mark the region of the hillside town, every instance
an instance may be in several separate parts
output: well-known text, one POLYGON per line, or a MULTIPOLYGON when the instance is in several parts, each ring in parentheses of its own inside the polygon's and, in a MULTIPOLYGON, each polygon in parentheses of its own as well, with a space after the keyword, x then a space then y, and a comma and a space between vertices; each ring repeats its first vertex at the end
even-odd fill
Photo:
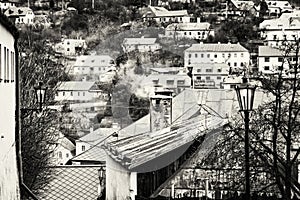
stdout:
POLYGON ((21 200, 25 199, 44 200, 79 200, 206 199, 259 200, 278 199, 286 200, 300 199, 300 67, 300 1, 296 0, 94 0, 27 0, 0 0, 0 87, 2 111, 0 115, 0 200, 21 200))

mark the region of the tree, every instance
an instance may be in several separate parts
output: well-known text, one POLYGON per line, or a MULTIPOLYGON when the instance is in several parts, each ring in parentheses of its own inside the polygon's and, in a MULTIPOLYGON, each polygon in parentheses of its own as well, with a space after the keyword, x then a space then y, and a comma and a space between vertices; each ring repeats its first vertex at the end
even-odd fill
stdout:
MULTIPOLYGON (((252 190, 273 192, 279 194, 287 200, 292 198, 292 191, 300 197, 300 188, 296 177, 295 170, 300 149, 293 149, 299 145, 300 139, 299 135, 300 127, 300 120, 299 91, 300 87, 299 74, 299 39, 293 43, 285 43, 281 48, 283 62, 275 70, 274 74, 261 76, 257 78, 261 83, 261 89, 270 96, 252 113, 250 125, 250 151, 251 169, 252 190)), ((242 188, 243 182, 243 157, 244 157, 242 149, 244 138, 244 128, 241 118, 236 118, 231 121, 228 127, 224 132, 216 148, 206 160, 201 164, 216 165, 219 167, 240 168, 234 172, 236 177, 242 178, 236 181, 236 188, 242 188)))
POLYGON ((137 121, 139 119, 143 117, 149 113, 149 110, 150 102, 148 98, 141 98, 137 96, 134 94, 132 94, 129 101, 129 112, 130 116, 133 121, 137 121))
POLYGON ((137 74, 143 74, 144 73, 144 69, 143 68, 139 57, 136 57, 136 65, 134 69, 134 73, 137 74))
POLYGON ((57 144, 59 129, 59 113, 50 110, 45 108, 42 112, 37 112, 27 109, 30 108, 37 108, 33 88, 35 86, 40 82, 49 87, 46 98, 48 102, 52 100, 56 91, 55 87, 58 81, 66 80, 67 75, 65 74, 64 69, 60 63, 59 58, 54 58, 54 53, 51 47, 46 45, 44 38, 38 33, 33 32, 31 29, 24 29, 21 33, 18 45, 20 53, 19 61, 20 65, 20 94, 21 108, 23 108, 21 114, 21 144, 23 171, 23 181, 35 194, 39 194, 49 181, 51 178, 51 165, 54 151, 57 144))

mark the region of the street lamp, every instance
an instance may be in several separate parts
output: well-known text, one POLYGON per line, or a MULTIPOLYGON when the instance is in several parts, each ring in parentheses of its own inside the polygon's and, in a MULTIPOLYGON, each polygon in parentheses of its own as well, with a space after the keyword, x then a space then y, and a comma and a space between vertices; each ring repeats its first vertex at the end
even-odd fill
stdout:
POLYGON ((100 168, 98 170, 98 174, 100 182, 100 190, 99 199, 105 199, 105 188, 104 181, 103 181, 105 177, 105 170, 104 166, 100 166, 100 168))
POLYGON ((101 184, 103 180, 105 175, 105 171, 104 166, 100 166, 99 170, 98 171, 98 172, 100 183, 101 184))
POLYGON ((41 82, 39 82, 38 86, 36 86, 34 87, 36 99, 37 99, 37 103, 39 104, 39 108, 37 110, 41 112, 42 110, 42 106, 45 102, 46 96, 46 92, 48 88, 47 87, 43 87, 43 83, 41 82))
POLYGON ((250 176, 249 155, 249 123, 250 119, 249 118, 249 114, 253 109, 254 97, 256 86, 251 86, 248 82, 247 78, 243 76, 243 82, 240 86, 236 86, 235 90, 236 90, 238 100, 240 108, 240 112, 244 113, 245 133, 245 171, 246 187, 245 185, 246 200, 250 200, 251 196, 250 195, 250 176))

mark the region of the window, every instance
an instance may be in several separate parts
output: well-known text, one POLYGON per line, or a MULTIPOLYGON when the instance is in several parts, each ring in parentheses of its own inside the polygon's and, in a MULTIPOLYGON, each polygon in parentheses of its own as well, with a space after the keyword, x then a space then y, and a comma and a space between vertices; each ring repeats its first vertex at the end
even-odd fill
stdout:
POLYGON ((217 72, 221 72, 222 70, 223 69, 218 69, 217 72))
POLYGON ((78 92, 78 96, 80 96, 80 92, 78 92))
POLYGON ((278 62, 283 62, 283 58, 281 57, 279 57, 278 60, 278 62))
POLYGON ((185 81, 183 80, 178 80, 177 83, 177 85, 184 85, 185 83, 185 81))
POLYGON ((206 69, 206 72, 212 72, 212 69, 206 69))
POLYGON ((187 35, 186 31, 185 33, 184 31, 184 35, 187 35))
POLYGON ((70 95, 73 96, 73 92, 71 90, 70 95))
POLYGON ((206 80, 210 80, 210 77, 208 76, 207 75, 206 80))
POLYGON ((270 67, 269 66, 265 66, 264 69, 265 70, 270 70, 270 67))
POLYGON ((174 85, 174 80, 168 80, 166 81, 167 85, 174 85))
POLYGON ((244 65, 243 61, 242 63, 241 61, 240 66, 243 67, 244 65))
POLYGON ((228 58, 232 57, 231 56, 231 53, 228 53, 228 58))
POLYGON ((215 53, 214 58, 217 58, 217 54, 216 55, 215 53))
POLYGON ((188 57, 191 58, 191 54, 188 54, 188 57))
POLYGON ((70 42, 68 40, 67 45, 70 45, 70 42))
POLYGON ((197 72, 201 72, 201 69, 197 69, 197 72))
POLYGON ((200 35, 200 32, 198 32, 198 35, 200 35))
POLYGON ((10 65, 9 60, 10 62, 9 55, 9 50, 7 47, 6 57, 7 55, 6 62, 6 77, 7 83, 9 80, 9 63, 10 65))
POLYGON ((277 39, 277 35, 273 35, 273 40, 276 40, 277 39))
POLYGON ((195 58, 199 57, 198 56, 197 52, 196 54, 195 52, 195 58))
POLYGON ((225 53, 222 53, 222 57, 225 58, 225 53))
POLYGON ((83 96, 85 96, 85 92, 83 92, 83 96))
POLYGON ((152 80, 152 81, 154 85, 158 84, 158 80, 152 80))
POLYGON ((82 145, 82 149, 81 147, 82 151, 85 151, 86 150, 85 145, 82 145))
POLYGON ((70 157, 69 156, 69 153, 66 153, 66 158, 70 157))
POLYGON ((65 92, 63 92, 63 96, 65 96, 65 92))
POLYGON ((234 61, 234 67, 238 66, 237 65, 236 61, 235 63, 234 61))
POLYGON ((204 56, 204 54, 201 54, 201 58, 205 57, 204 56))
POLYGON ((207 54, 207 58, 210 58, 210 54, 207 54))
POLYGON ((269 57, 265 57, 265 62, 270 62, 270 58, 269 57))
POLYGON ((62 152, 58 152, 58 156, 61 160, 62 158, 62 152))
POLYGON ((94 71, 94 68, 92 67, 90 67, 90 71, 94 71))
POLYGON ((68 49, 67 47, 67 51, 70 51, 69 47, 68 49))
POLYGON ((217 80, 221 80, 221 77, 219 76, 217 76, 217 80))
POLYGON ((237 57, 237 53, 234 53, 234 57, 237 57))
POLYGON ((14 82, 14 78, 15 68, 15 61, 14 58, 15 60, 14 53, 15 52, 11 52, 11 82, 14 82))
POLYGON ((189 32, 189 35, 191 35, 191 32, 189 32))
POLYGON ((6 47, 4 47, 4 58, 3 56, 4 60, 3 66, 4 72, 4 82, 6 82, 6 47))
POLYGON ((232 63, 228 62, 228 66, 231 66, 231 64, 232 63))
POLYGON ((241 57, 244 57, 244 55, 245 54, 241 53, 241 57))

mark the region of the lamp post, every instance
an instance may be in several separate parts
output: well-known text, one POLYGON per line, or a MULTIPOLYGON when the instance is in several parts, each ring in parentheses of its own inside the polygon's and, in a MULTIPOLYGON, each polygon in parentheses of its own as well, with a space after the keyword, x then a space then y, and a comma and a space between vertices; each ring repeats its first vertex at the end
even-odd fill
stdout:
POLYGON ((103 199, 105 198, 104 194, 105 190, 104 192, 105 188, 104 190, 105 185, 104 184, 105 174, 105 170, 104 166, 100 166, 99 170, 98 168, 98 173, 100 184, 100 192, 99 199, 103 199))
POLYGON ((240 86, 236 86, 235 90, 236 90, 238 100, 240 108, 240 112, 244 113, 245 133, 245 146, 244 144, 245 150, 245 190, 246 200, 250 200, 251 199, 250 192, 250 176, 249 155, 249 123, 250 119, 249 118, 249 114, 253 109, 254 97, 256 86, 251 86, 248 82, 247 78, 243 76, 243 81, 241 85, 240 86))

